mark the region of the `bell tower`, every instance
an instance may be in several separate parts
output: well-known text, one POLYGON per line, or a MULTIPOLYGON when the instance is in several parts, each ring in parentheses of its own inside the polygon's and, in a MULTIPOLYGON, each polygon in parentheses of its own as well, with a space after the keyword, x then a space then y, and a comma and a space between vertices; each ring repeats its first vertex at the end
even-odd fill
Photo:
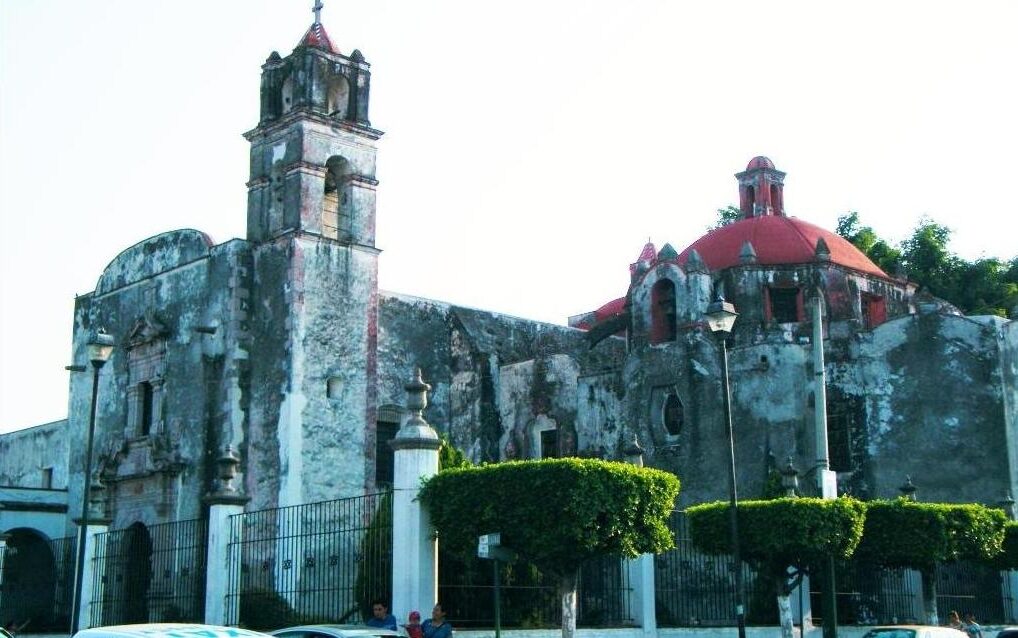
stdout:
POLYGON ((739 184, 740 202, 740 209, 744 218, 749 218, 770 215, 785 216, 783 204, 783 180, 786 174, 776 169, 773 163, 769 158, 762 156, 756 156, 749 162, 745 171, 735 174, 739 184))
POLYGON ((375 230, 375 177, 376 143, 383 133, 370 127, 368 116, 370 85, 370 65, 356 48, 348 56, 339 52, 320 21, 321 2, 315 2, 315 20, 292 52, 284 58, 274 51, 262 66, 259 124, 245 135, 251 145, 247 238, 258 243, 291 232, 312 234, 338 242, 373 247, 375 230))
POLYGON ((321 3, 316 1, 314 21, 289 56, 272 53, 262 67, 259 123, 245 135, 251 143, 247 238, 252 252, 249 297, 245 303, 252 347, 248 362, 251 444, 245 452, 251 481, 261 482, 253 507, 271 507, 323 500, 373 487, 377 396, 378 250, 375 246, 376 144, 382 133, 372 128, 368 119, 370 69, 361 52, 340 53, 319 19, 321 3))

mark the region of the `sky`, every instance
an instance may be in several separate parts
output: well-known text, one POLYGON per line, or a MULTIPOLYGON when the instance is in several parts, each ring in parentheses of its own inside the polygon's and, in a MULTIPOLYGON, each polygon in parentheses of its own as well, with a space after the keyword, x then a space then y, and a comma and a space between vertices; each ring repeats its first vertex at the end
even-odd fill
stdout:
MULTIPOLYGON (((785 173, 786 212, 832 230, 846 211, 855 211, 885 239, 903 240, 924 214, 954 230, 952 247, 965 258, 1018 255, 1018 37, 1018 2, 977 2, 681 2, 677 0, 369 0, 326 0, 321 21, 343 54, 359 48, 372 65, 371 123, 381 130, 376 244, 381 248, 379 283, 383 289, 557 323, 625 294, 630 264, 648 239, 680 250, 703 234, 719 207, 738 202, 735 174, 755 155, 767 155, 785 173)), ((200 228, 219 242, 245 235, 248 147, 241 134, 257 124, 260 66, 272 50, 289 54, 312 21, 311 0, 277 0, 140 2, 136 0, 3 0, 0 4, 0 433, 66 417, 72 314, 74 295, 92 292, 103 269, 120 251, 150 236, 177 228, 200 228)))

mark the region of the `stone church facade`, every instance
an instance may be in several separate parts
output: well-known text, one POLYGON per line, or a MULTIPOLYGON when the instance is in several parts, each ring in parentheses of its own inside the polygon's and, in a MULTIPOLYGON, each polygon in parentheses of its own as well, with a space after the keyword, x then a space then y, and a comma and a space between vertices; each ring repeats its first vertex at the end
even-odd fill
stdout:
MULTIPOLYGON (((966 317, 896 274, 885 273, 839 236, 784 213, 784 174, 761 156, 736 175, 743 219, 706 234, 684 250, 647 245, 630 267, 631 285, 620 297, 558 326, 379 290, 375 221, 377 131, 369 120, 371 69, 361 52, 340 53, 317 21, 289 56, 272 53, 262 66, 260 122, 245 135, 251 144, 247 236, 217 245, 198 230, 175 230, 144 240, 115 256, 92 291, 75 299, 71 361, 85 363, 87 343, 100 327, 114 337, 117 349, 99 377, 95 467, 105 489, 112 530, 202 517, 216 482, 215 461, 231 449, 241 458, 239 482, 253 511, 375 492, 392 481, 391 441, 402 419, 405 383, 419 366, 433 388, 426 418, 475 462, 576 455, 619 459, 635 436, 649 464, 676 472, 683 482, 681 506, 726 496, 726 457, 719 347, 703 321, 707 305, 721 293, 740 312, 729 346, 739 488, 744 497, 762 496, 770 472, 790 458, 808 478, 817 464, 818 415, 826 413, 830 464, 843 491, 865 498, 894 497, 907 474, 919 485, 921 500, 996 502, 1018 490, 1018 323, 997 317, 966 317), (825 392, 817 393, 812 309, 820 305, 825 392)), ((71 374, 68 420, 0 436, 0 488, 46 488, 67 506, 81 502, 92 374, 71 374), (60 453, 55 467, 40 459, 42 448, 60 453)), ((71 512, 62 517, 67 536, 74 532, 71 512)), ((14 525, 2 516, 0 532, 14 525)))

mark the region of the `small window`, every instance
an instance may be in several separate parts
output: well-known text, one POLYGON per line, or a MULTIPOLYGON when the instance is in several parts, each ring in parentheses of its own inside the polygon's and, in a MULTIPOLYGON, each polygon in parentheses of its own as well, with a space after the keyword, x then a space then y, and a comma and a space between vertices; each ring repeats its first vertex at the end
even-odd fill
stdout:
POLYGON ((540 431, 540 437, 541 453, 540 458, 560 458, 558 429, 549 429, 540 431))
POLYGON ((768 292, 770 318, 777 323, 792 323, 802 321, 803 314, 800 289, 791 287, 769 287, 768 292))
POLYGON ((669 435, 678 436, 681 432, 684 422, 684 408, 679 398, 675 393, 670 393, 666 398, 662 413, 663 424, 669 435))
POLYGON ((829 463, 831 470, 838 472, 852 471, 851 446, 852 422, 850 411, 845 407, 833 407, 828 414, 828 441, 829 463))
POLYGON ((53 467, 42 468, 41 487, 44 489, 52 489, 53 485, 53 467))
POLYGON ((659 343, 671 341, 675 341, 677 335, 676 314, 676 296, 674 283, 667 279, 663 279, 654 284, 651 293, 652 314, 651 339, 652 343, 659 343))
POLYGON ((394 479, 394 452, 390 443, 395 437, 399 429, 399 423, 378 421, 376 431, 376 454, 375 483, 379 486, 392 486, 394 479))
POLYGON ((154 415, 154 395, 152 385, 147 382, 142 382, 139 389, 140 401, 140 422, 139 435, 146 436, 151 433, 154 415))
POLYGON ((326 384, 327 398, 332 399, 336 399, 340 397, 341 383, 339 377, 332 376, 328 378, 326 384))

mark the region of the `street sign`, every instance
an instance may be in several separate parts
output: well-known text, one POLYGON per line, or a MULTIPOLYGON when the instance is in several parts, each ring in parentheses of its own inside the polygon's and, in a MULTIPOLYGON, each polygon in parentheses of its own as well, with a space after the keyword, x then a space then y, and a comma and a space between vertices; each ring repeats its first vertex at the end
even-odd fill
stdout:
POLYGON ((477 555, 481 558, 494 558, 492 550, 500 546, 501 542, 500 537, 500 533, 493 533, 479 536, 477 555))

